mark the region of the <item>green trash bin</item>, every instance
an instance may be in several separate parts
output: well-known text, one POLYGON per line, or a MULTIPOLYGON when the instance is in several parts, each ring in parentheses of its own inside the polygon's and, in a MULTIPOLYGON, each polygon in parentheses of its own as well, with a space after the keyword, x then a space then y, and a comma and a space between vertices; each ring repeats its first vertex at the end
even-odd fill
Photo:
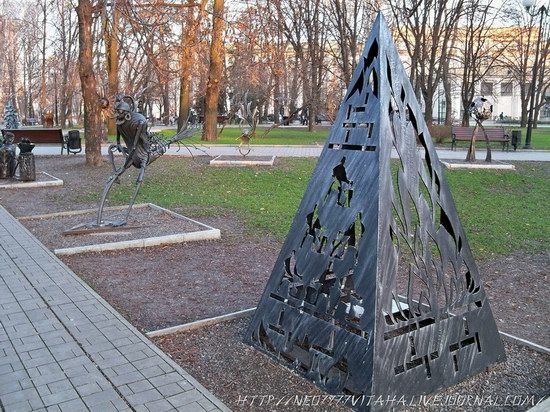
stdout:
POLYGON ((512 133, 511 143, 514 148, 514 151, 516 151, 517 147, 521 145, 521 130, 513 130, 512 133))

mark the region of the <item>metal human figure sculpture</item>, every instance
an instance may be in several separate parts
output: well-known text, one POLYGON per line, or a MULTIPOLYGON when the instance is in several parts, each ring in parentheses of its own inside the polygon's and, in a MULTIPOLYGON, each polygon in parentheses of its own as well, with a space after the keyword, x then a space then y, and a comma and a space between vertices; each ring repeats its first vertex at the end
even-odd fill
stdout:
POLYGON ((4 179, 14 177, 17 166, 16 153, 16 146, 14 143, 15 135, 10 132, 5 132, 4 137, 4 141, 2 145, 0 145, 0 178, 4 179))
POLYGON ((482 124, 483 121, 492 117, 493 107, 486 98, 479 96, 471 102, 469 109, 470 114, 474 117, 476 124, 472 134, 472 137, 465 161, 471 162, 475 162, 476 158, 475 153, 476 136, 479 130, 482 130, 485 138, 487 150, 486 158, 486 162, 491 162, 491 152, 489 139, 486 131, 482 124))
MULTIPOLYGON (((147 121, 144 115, 136 110, 135 100, 129 95, 117 95, 114 105, 114 114, 117 127, 116 144, 111 144, 108 150, 109 156, 113 169, 113 173, 107 181, 102 194, 98 210, 97 219, 95 227, 112 227, 126 225, 130 213, 144 178, 145 170, 148 165, 163 155, 172 143, 177 142, 195 133, 184 128, 171 138, 166 138, 162 135, 148 132, 147 127, 147 121), (108 195, 114 183, 119 181, 120 176, 132 166, 139 169, 134 190, 125 214, 122 220, 115 222, 103 222, 103 210, 108 195), (122 153, 125 158, 124 164, 116 168, 114 154, 116 152, 122 153), (125 144, 121 145, 121 136, 125 144)), ((102 103, 103 108, 107 110, 108 102, 103 98, 102 103)))

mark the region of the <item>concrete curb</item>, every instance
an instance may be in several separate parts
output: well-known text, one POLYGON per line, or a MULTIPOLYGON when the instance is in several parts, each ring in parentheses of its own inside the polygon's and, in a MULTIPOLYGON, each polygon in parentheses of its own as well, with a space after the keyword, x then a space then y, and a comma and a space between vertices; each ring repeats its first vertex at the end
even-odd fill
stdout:
POLYGON ((484 164, 478 163, 455 163, 448 161, 440 161, 446 168, 451 170, 466 169, 482 169, 486 170, 490 169, 495 170, 516 170, 515 165, 503 163, 488 163, 484 164))
POLYGON ((212 166, 273 166, 276 156, 272 156, 270 160, 246 160, 246 158, 242 156, 242 160, 218 160, 224 155, 219 155, 210 161, 209 164, 212 166))
POLYGON ((194 241, 207 240, 212 240, 221 238, 221 233, 219 229, 213 229, 197 232, 192 232, 172 235, 146 238, 120 242, 107 243, 69 248, 54 249, 54 254, 61 256, 65 256, 91 252, 97 252, 112 251, 124 249, 149 247, 194 241))
POLYGON ((200 320, 192 322, 185 324, 162 329, 155 331, 147 332, 146 335, 148 338, 157 337, 174 333, 192 330, 222 322, 241 318, 245 317, 255 311, 256 307, 247 309, 224 315, 214 317, 200 320))
POLYGON ((528 411, 526 412, 546 412, 550 411, 550 398, 548 398, 538 404, 532 408, 528 409, 528 411))
MULTIPOLYGON (((500 335, 506 340, 510 342, 521 346, 525 346, 535 351, 550 355, 550 348, 546 347, 524 339, 512 335, 505 332, 499 331, 500 335)), ((550 407, 549 409, 546 410, 550 410, 550 407)))
POLYGON ((35 181, 12 183, 13 184, 0 185, 0 189, 8 189, 31 188, 49 187, 56 186, 63 186, 63 180, 56 177, 45 172, 40 172, 53 180, 45 181, 38 181, 40 182, 35 181))

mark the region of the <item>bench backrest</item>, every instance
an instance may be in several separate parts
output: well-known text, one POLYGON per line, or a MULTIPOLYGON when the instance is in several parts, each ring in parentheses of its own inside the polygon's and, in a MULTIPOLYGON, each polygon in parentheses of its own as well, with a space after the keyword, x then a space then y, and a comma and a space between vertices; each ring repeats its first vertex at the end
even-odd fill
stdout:
POLYGON ((22 128, 18 129, 3 129, 2 132, 3 136, 7 132, 12 132, 15 136, 15 143, 19 143, 22 138, 28 138, 33 144, 40 143, 63 143, 63 134, 61 128, 22 128))
MULTIPOLYGON (((454 126, 452 128, 452 133, 457 139, 464 138, 471 138, 474 130, 474 127, 454 126)), ((505 128, 484 128, 486 132, 489 139, 504 139, 507 135, 505 128)), ((482 138, 483 132, 479 129, 477 136, 482 138)))

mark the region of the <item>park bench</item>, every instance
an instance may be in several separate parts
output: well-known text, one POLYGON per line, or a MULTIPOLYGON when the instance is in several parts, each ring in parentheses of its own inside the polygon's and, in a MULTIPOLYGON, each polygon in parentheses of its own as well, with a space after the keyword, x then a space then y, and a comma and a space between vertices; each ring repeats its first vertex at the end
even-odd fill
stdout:
POLYGON ((22 138, 27 138, 34 144, 56 143, 61 145, 61 154, 63 154, 64 150, 67 150, 67 154, 72 153, 76 154, 82 150, 79 133, 77 130, 69 132, 69 135, 64 136, 61 128, 21 128, 17 129, 3 129, 2 132, 3 136, 7 132, 13 133, 15 137, 14 143, 19 143, 22 138))
MULTIPOLYGON (((452 133, 451 150, 456 150, 456 143, 459 141, 471 141, 474 128, 472 127, 457 126, 453 126, 451 132, 452 133)), ((488 138, 490 142, 497 142, 502 143, 503 150, 509 150, 509 146, 510 138, 505 129, 496 127, 498 128, 485 128, 486 133, 488 138)), ((482 130, 479 129, 476 137, 476 141, 484 142, 485 138, 482 130)))

